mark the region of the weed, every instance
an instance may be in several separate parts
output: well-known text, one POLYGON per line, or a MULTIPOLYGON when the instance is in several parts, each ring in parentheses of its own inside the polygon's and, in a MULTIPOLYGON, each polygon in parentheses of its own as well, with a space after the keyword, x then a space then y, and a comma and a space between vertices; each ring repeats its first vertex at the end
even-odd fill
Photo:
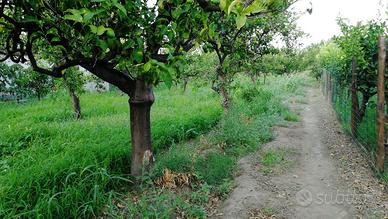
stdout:
POLYGON ((290 158, 291 156, 296 154, 295 150, 283 148, 278 148, 280 149, 269 149, 264 152, 260 158, 260 163, 262 166, 261 170, 266 174, 285 170, 288 167, 292 164, 292 160, 290 158))
POLYGON ((234 168, 235 160, 228 156, 213 152, 206 155, 198 157, 195 166, 195 170, 199 178, 205 182, 210 185, 218 185, 231 178, 232 176, 232 172, 234 168))

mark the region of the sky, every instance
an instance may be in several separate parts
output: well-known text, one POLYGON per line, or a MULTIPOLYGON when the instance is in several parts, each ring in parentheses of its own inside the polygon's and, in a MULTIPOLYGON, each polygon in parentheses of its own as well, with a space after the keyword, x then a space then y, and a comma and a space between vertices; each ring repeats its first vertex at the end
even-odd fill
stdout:
POLYGON ((349 20, 353 25, 360 21, 365 21, 378 18, 379 8, 384 19, 386 16, 388 0, 300 0, 294 6, 296 10, 303 11, 310 7, 310 1, 312 4, 313 11, 311 15, 306 13, 297 21, 302 30, 311 36, 304 41, 304 46, 308 45, 312 43, 317 43, 323 40, 327 40, 333 36, 339 34, 340 30, 336 22, 338 16, 349 19, 349 20))

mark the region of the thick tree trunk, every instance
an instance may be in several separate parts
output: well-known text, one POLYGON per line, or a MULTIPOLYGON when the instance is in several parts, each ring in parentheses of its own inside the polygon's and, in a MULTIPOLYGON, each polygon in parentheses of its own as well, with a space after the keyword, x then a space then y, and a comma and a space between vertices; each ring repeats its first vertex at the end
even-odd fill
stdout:
POLYGON ((147 168, 153 161, 153 156, 151 148, 151 138, 150 117, 150 113, 151 107, 154 101, 154 97, 152 87, 152 85, 148 85, 144 80, 137 80, 135 87, 131 93, 129 101, 130 109, 130 120, 131 132, 132 150, 131 171, 132 175, 137 176, 142 175, 142 170, 147 168))
POLYGON ((70 90, 69 91, 69 92, 71 99, 74 112, 75 117, 76 119, 80 119, 81 117, 81 109, 79 97, 76 95, 74 91, 70 90))
POLYGON ((223 100, 222 101, 222 105, 225 111, 226 110, 229 108, 230 103, 229 94, 226 86, 227 84, 225 72, 223 71, 222 66, 221 66, 217 68, 217 71, 218 77, 220 81, 220 90, 219 90, 221 95, 222 95, 223 100))

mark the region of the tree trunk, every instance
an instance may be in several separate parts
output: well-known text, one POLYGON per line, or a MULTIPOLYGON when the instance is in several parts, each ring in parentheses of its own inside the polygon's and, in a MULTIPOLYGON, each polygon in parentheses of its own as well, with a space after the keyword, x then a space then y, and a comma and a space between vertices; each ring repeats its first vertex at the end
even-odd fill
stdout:
POLYGON ((185 78, 183 84, 183 93, 185 93, 187 89, 188 80, 189 79, 185 78))
POLYGON ((361 106, 359 108, 357 122, 357 126, 359 126, 362 121, 364 117, 366 112, 367 104, 370 98, 370 95, 366 94, 364 94, 362 95, 362 99, 361 106))
POLYGON ((73 90, 69 90, 69 91, 71 98, 72 103, 75 117, 77 120, 81 118, 81 110, 79 97, 77 96, 73 90))
POLYGON ((151 140, 150 117, 150 113, 151 107, 154 101, 154 96, 152 88, 152 85, 148 85, 144 80, 140 79, 136 81, 135 86, 130 95, 129 103, 130 107, 130 118, 132 149, 131 171, 132 175, 137 176, 142 175, 142 170, 147 168, 153 161, 153 156, 151 148, 151 140))
POLYGON ((253 74, 255 73, 252 73, 250 74, 252 82, 254 85, 257 85, 257 80, 255 75, 253 74))
POLYGON ((226 110, 229 108, 230 103, 228 89, 227 91, 226 84, 227 84, 225 72, 223 71, 222 66, 219 66, 217 69, 218 79, 219 77, 220 83, 220 92, 222 96, 223 100, 222 101, 222 105, 225 111, 226 110))

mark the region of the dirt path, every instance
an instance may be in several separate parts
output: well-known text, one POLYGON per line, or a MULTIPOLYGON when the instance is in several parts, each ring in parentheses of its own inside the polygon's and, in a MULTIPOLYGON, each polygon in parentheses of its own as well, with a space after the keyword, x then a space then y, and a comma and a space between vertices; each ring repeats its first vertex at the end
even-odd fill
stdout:
POLYGON ((373 178, 366 162, 355 147, 349 144, 349 140, 340 130, 330 106, 323 98, 318 88, 308 88, 306 95, 306 104, 293 104, 292 108, 300 114, 300 122, 291 123, 275 128, 275 139, 264 147, 263 151, 274 150, 284 151, 285 156, 279 165, 274 167, 269 171, 264 171, 260 159, 261 155, 266 152, 261 152, 242 158, 239 162, 240 171, 235 180, 236 186, 230 196, 222 205, 214 218, 357 218, 385 218, 388 214, 387 194, 381 184, 373 178), (356 181, 361 179, 366 182, 360 186, 356 181), (355 160, 348 158, 351 153, 355 160), (358 164, 352 166, 354 161, 358 164))

